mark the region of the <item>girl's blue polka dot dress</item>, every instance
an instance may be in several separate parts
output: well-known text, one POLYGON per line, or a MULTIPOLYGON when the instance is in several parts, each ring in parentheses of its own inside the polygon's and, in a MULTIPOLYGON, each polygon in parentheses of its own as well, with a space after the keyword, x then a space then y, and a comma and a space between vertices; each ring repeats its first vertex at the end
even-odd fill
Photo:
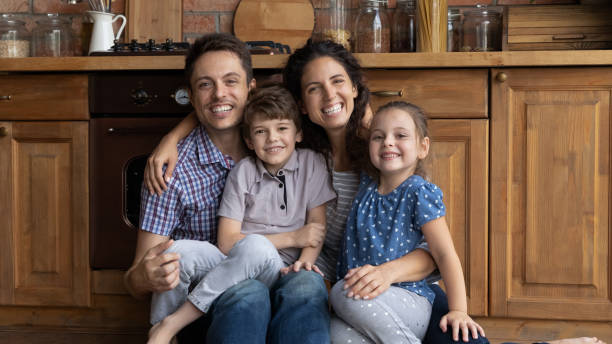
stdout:
MULTIPOLYGON (((442 191, 436 185, 426 181, 421 176, 413 175, 407 179, 393 191, 385 195, 378 194, 378 183, 364 173, 361 177, 360 186, 347 221, 347 226, 338 262, 337 275, 338 279, 344 278, 349 269, 367 264, 376 266, 401 257, 417 248, 423 239, 421 228, 424 224, 445 215, 445 207, 442 200, 443 196, 442 191)), ((404 282, 393 284, 425 297, 432 303, 435 295, 424 280, 416 282, 404 282)))

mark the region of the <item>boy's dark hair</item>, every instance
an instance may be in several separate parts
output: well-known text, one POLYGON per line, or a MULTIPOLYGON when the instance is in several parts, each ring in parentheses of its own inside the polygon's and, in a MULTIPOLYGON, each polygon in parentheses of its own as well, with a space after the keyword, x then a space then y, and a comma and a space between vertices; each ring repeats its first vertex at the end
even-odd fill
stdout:
POLYGON ((226 51, 235 54, 240 60, 243 68, 246 74, 246 80, 247 84, 253 79, 253 72, 251 56, 244 42, 230 34, 224 33, 210 33, 198 38, 190 48, 185 61, 185 73, 190 86, 191 88, 190 82, 194 67, 195 62, 203 55, 208 52, 215 51, 226 51))
MULTIPOLYGON (((369 90, 365 84, 362 69, 355 57, 341 45, 331 41, 315 42, 309 39, 305 46, 296 50, 289 58, 283 72, 284 83, 298 103, 302 96, 301 80, 307 64, 319 57, 329 57, 342 65, 358 93, 354 101, 354 108, 346 127, 346 137, 347 151, 354 170, 361 170, 362 166, 358 162, 367 152, 367 141, 359 135, 362 120, 365 114, 370 94, 369 90)), ((304 116, 303 131, 303 146, 312 149, 329 157, 331 153, 331 144, 325 129, 309 120, 308 116, 304 116)))
POLYGON ((248 138, 250 134, 250 129, 255 117, 262 117, 266 119, 288 119, 294 122, 298 132, 301 130, 301 117, 296 103, 289 91, 281 85, 276 83, 269 83, 256 88, 251 91, 244 109, 244 114, 242 127, 243 137, 248 138))
MULTIPOLYGON (((429 137, 429 131, 427 123, 427 117, 423 109, 416 105, 403 101, 391 101, 380 107, 375 113, 374 117, 384 112, 394 109, 398 109, 403 111, 409 115, 413 119, 419 140, 423 140, 425 137, 429 137)), ((426 166, 429 155, 423 159, 418 160, 417 165, 413 174, 419 175, 428 181, 429 177, 426 166)), ((369 154, 367 154, 367 160, 364 165, 368 174, 375 177, 379 177, 379 171, 374 167, 369 158, 369 154)))

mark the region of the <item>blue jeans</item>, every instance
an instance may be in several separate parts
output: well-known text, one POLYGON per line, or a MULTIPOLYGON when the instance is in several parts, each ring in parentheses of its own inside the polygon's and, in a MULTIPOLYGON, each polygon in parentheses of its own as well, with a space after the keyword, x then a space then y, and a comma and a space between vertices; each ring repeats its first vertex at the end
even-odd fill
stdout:
POLYGON ((266 337, 268 343, 311 343, 315 344, 329 343, 329 326, 328 295, 322 277, 314 272, 301 271, 281 277, 270 290, 261 282, 251 279, 242 282, 230 288, 214 301, 208 313, 185 328, 178 336, 179 343, 266 343, 266 337))
MULTIPOLYGON (((467 343, 460 340, 455 342, 452 338, 452 330, 449 328, 446 333, 443 333, 439 326, 440 321, 442 317, 449 312, 448 300, 443 290, 437 285, 431 283, 430 287, 436 294, 432 309, 432 312, 426 335, 423 341, 424 344, 452 344, 467 343)), ((470 339, 469 344, 488 344, 489 342, 486 337, 480 337, 477 339, 473 339, 470 334, 470 339)))

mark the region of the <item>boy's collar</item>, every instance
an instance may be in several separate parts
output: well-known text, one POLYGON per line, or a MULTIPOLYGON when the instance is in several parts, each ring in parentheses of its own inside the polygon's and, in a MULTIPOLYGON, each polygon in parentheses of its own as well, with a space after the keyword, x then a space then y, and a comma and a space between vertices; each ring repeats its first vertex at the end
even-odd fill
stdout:
MULTIPOLYGON (((277 175, 285 175, 285 171, 289 172, 293 172, 299 168, 297 153, 297 149, 292 152, 292 153, 289 159, 283 167, 277 171, 277 175)), ((271 175, 265 167, 263 163, 260 159, 256 157, 255 160, 256 162, 258 181, 262 179, 265 174, 271 175)))

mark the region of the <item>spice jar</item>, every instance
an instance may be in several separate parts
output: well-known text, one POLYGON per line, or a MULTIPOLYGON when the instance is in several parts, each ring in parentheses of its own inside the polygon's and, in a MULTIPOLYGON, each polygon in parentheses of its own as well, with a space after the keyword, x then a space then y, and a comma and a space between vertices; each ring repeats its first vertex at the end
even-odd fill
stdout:
POLYGON ((74 56, 74 36, 69 21, 60 17, 58 14, 48 14, 42 19, 36 21, 37 25, 33 31, 32 56, 74 56))
POLYGON ((329 4, 329 8, 325 8, 317 10, 316 25, 313 35, 313 41, 319 41, 330 40, 344 46, 347 50, 351 50, 350 10, 350 0, 330 0, 329 4))
POLYGON ((391 42, 391 52, 412 52, 416 51, 416 19, 415 0, 397 0, 397 7, 394 14, 391 26, 392 37, 391 42))
POLYGON ((475 10, 468 11, 464 14, 463 29, 462 51, 497 51, 501 50, 501 36, 502 28, 501 13, 492 9, 488 9, 486 5, 477 5, 475 10))
POLYGON ((10 14, 3 14, 0 17, 0 57, 26 57, 30 56, 30 36, 23 21, 18 20, 10 14))
POLYGON ((461 45, 462 34, 461 19, 461 12, 457 9, 449 9, 448 12, 447 40, 447 51, 451 52, 456 51, 460 51, 461 45))
POLYGON ((375 0, 360 0, 360 10, 355 23, 355 52, 364 53, 386 53, 390 52, 390 27, 388 18, 386 13, 387 1, 375 0))

